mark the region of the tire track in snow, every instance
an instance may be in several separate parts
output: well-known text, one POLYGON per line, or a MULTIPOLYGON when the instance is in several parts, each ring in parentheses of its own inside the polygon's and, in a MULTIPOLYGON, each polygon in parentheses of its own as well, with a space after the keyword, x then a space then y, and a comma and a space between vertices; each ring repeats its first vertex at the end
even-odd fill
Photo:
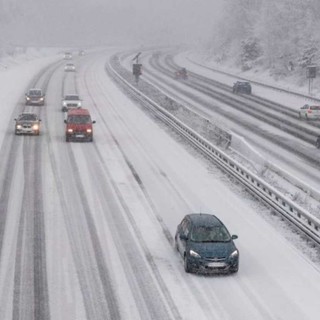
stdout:
POLYGON ((121 316, 116 296, 114 292, 112 280, 107 267, 95 227, 93 223, 92 213, 85 195, 85 190, 80 177, 81 175, 75 164, 76 160, 72 150, 71 144, 64 144, 63 148, 59 148, 64 158, 62 166, 65 167, 69 165, 70 176, 62 176, 59 167, 59 160, 54 151, 53 143, 48 124, 47 117, 44 117, 48 131, 46 136, 49 156, 51 163, 52 172, 55 179, 55 186, 59 194, 60 204, 65 222, 68 237, 80 287, 87 319, 94 320, 120 320, 121 316), (73 197, 67 197, 71 193, 73 197))
POLYGON ((43 203, 42 196, 42 178, 41 169, 42 151, 42 144, 37 137, 25 137, 23 147, 24 169, 24 189, 23 200, 20 218, 18 243, 17 244, 15 274, 14 285, 13 312, 12 317, 14 320, 23 319, 46 320, 50 320, 50 314, 48 296, 48 289, 46 267, 45 232, 43 203))
MULTIPOLYGON (((103 194, 100 198, 102 199, 107 198, 105 189, 109 179, 111 182, 112 188, 115 192, 119 202, 136 233, 139 243, 150 266, 153 272, 152 276, 141 262, 144 258, 137 259, 141 254, 137 247, 133 245, 136 242, 131 237, 129 231, 121 232, 122 236, 120 239, 118 233, 112 227, 110 232, 113 232, 113 237, 119 239, 115 244, 119 252, 124 252, 124 255, 118 254, 123 261, 123 265, 128 265, 131 269, 131 276, 127 276, 128 282, 132 289, 132 292, 135 292, 134 297, 141 313, 142 319, 171 319, 170 314, 174 315, 174 319, 182 319, 182 318, 167 287, 160 274, 152 255, 148 249, 138 228, 135 224, 132 214, 118 188, 110 173, 104 164, 103 159, 98 148, 94 144, 99 161, 95 166, 91 165, 93 158, 91 154, 89 159, 87 153, 83 156, 87 156, 88 166, 92 172, 91 174, 96 177, 96 181, 100 184, 100 189, 103 194), (108 179, 101 177, 101 170, 107 174, 108 179), (157 284, 151 285, 153 276, 157 279, 157 284), (165 297, 164 301, 160 301, 161 293, 165 297), (158 292, 157 285, 161 287, 161 292, 158 292), (129 239, 123 239, 124 235, 129 239), (125 242, 125 246, 120 244, 125 242), (135 265, 139 263, 139 268, 135 265), (100 168, 97 171, 96 167, 100 168), (143 311, 142 306, 145 306, 143 311), (141 268, 144 270, 142 273, 141 268), (140 292, 138 297, 138 292, 140 292)), ((126 223, 121 216, 117 214, 113 214, 113 210, 109 210, 115 225, 122 225, 121 229, 126 228, 126 223)), ((95 108, 100 112, 97 107, 87 84, 87 74, 84 79, 87 92, 95 108)), ((114 206, 118 206, 115 200, 111 199, 114 206)), ((104 204, 108 207, 110 204, 110 198, 108 202, 104 204)), ((112 193, 110 190, 108 194, 112 193)))

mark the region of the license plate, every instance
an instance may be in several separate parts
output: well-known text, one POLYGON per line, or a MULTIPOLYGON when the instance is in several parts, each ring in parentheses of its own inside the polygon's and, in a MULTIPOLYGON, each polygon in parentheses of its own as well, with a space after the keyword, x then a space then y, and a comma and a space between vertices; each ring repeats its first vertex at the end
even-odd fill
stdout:
POLYGON ((212 268, 225 267, 225 263, 221 262, 211 262, 210 264, 209 262, 207 266, 212 268))
POLYGON ((78 135, 80 134, 76 135, 76 138, 83 138, 85 136, 82 134, 78 135))

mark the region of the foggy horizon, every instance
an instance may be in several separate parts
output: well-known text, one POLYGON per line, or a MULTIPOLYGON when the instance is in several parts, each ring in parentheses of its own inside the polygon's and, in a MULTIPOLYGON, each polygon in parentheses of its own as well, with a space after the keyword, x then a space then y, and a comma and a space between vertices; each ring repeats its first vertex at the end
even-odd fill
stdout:
POLYGON ((0 39, 4 44, 49 46, 62 45, 107 45, 111 43, 120 44, 137 44, 141 45, 156 44, 193 44, 210 38, 216 18, 219 14, 220 0, 213 3, 209 0, 203 0, 199 2, 192 0, 177 0, 173 1, 167 0, 160 2, 152 0, 139 0, 134 2, 126 0, 115 1, 111 0, 104 1, 100 0, 95 0, 88 3, 82 0, 74 1, 68 0, 64 1, 60 0, 47 4, 37 0, 27 0, 20 4, 15 1, 0 3, 2 32, 0 39))

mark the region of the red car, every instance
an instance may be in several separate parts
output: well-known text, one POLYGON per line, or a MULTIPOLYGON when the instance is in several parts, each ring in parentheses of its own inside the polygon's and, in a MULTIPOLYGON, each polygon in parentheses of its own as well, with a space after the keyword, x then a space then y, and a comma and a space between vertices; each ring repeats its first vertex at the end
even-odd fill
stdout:
POLYGON ((66 129, 65 133, 66 137, 66 142, 73 141, 84 141, 93 142, 93 128, 92 124, 96 122, 92 120, 89 111, 86 109, 73 109, 68 111, 66 120, 65 121, 66 125, 66 129))

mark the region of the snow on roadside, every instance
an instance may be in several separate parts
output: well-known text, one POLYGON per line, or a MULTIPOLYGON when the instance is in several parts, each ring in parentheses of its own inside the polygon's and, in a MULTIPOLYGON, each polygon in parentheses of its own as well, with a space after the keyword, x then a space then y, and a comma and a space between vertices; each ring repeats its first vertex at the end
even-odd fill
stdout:
MULTIPOLYGON (((320 188, 320 182, 318 187, 311 184, 308 187, 308 182, 304 182, 300 179, 294 176, 292 172, 288 172, 280 165, 275 165, 267 161, 264 165, 260 153, 252 148, 244 147, 247 143, 241 142, 243 148, 239 150, 239 154, 234 153, 233 156, 243 165, 255 172, 287 197, 302 207, 318 218, 320 218, 320 205, 318 196, 320 188), (251 164, 258 159, 260 165, 253 165, 251 164)), ((233 73, 234 77, 223 74, 215 73, 214 78, 223 83, 230 85, 231 88, 237 77, 246 77, 236 69, 223 69, 222 66, 207 60, 204 55, 194 52, 183 52, 175 56, 175 60, 178 64, 203 75, 212 78, 213 72, 210 68, 217 69, 228 72, 233 73)), ((269 88, 265 88, 253 85, 254 94, 258 95, 267 99, 283 104, 296 110, 305 103, 310 102, 304 98, 289 94, 277 92, 272 93, 269 88)), ((279 84, 269 82, 272 81, 263 74, 259 79, 257 75, 253 79, 262 83, 266 83, 275 87, 279 84)), ((253 80, 248 74, 248 80, 253 80)), ((292 86, 290 90, 295 89, 292 86)), ((297 87, 295 91, 299 92, 297 87)), ((239 137, 238 141, 242 140, 239 137)), ((307 92, 300 92, 305 94, 307 92)))

